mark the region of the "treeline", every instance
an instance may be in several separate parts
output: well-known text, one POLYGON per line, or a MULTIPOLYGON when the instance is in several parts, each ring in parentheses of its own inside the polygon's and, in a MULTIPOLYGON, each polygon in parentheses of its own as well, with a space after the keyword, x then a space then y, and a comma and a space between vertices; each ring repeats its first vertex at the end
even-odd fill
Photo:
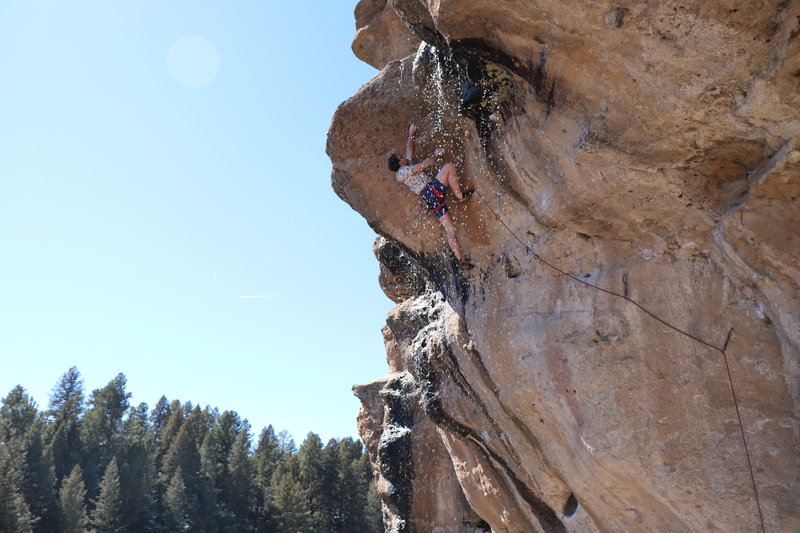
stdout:
POLYGON ((323 443, 317 435, 310 432, 298 449, 286 431, 276 434, 271 425, 263 430, 254 444, 249 423, 234 412, 199 407, 162 397, 151 411, 145 403, 130 407, 125 375, 120 374, 85 400, 82 380, 76 368, 69 369, 54 387, 47 410, 41 412, 22 387, 15 387, 3 400, 0 409, 0 532, 7 533, 235 532, 294 533, 330 532, 367 533, 383 531, 380 505, 367 457, 360 442, 349 438, 323 443))

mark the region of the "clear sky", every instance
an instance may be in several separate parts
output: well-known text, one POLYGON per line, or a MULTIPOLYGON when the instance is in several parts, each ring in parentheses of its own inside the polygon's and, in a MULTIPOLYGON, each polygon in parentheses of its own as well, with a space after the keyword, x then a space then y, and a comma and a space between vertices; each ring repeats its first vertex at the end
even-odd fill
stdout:
POLYGON ((365 222, 332 192, 325 139, 334 109, 376 73, 351 54, 355 0, 330 0, 308 3, 265 0, 5 0, 0 3, 0 352, 0 396, 21 383, 44 409, 52 386, 69 367, 78 366, 88 391, 102 387, 118 373, 126 374, 133 402, 154 405, 160 396, 233 410, 251 421, 256 435, 266 423, 291 432, 298 444, 312 429, 325 439, 356 434, 355 419, 359 405, 349 387, 382 375, 387 370, 380 329, 391 303, 377 285, 378 265, 370 250, 374 235, 365 222))

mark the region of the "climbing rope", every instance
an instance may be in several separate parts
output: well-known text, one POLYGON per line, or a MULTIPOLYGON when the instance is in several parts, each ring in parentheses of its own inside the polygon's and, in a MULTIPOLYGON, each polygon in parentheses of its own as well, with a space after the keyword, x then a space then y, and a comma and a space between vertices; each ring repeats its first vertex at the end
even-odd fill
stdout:
MULTIPOLYGON (((650 317, 672 330, 707 347, 717 351, 722 355, 735 408, 747 463, 760 521, 762 533, 766 533, 765 524, 745 432, 731 372, 726 352, 727 347, 733 333, 733 328, 729 329, 724 344, 720 347, 699 338, 657 316, 627 295, 627 285, 623 294, 603 288, 579 278, 563 270, 541 257, 510 228, 484 197, 479 190, 474 190, 482 202, 511 236, 522 245, 525 249, 536 260, 562 275, 584 285, 614 297, 620 298, 630 303, 650 317)), ((623 283, 627 278, 623 277, 623 283)))

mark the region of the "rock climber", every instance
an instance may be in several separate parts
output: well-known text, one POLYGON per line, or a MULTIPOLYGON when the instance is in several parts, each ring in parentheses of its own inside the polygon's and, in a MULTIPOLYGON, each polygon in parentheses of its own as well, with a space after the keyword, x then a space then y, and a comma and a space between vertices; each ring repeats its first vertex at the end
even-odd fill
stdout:
POLYGON ((468 190, 462 191, 458 183, 457 171, 454 165, 449 162, 444 164, 433 179, 424 171, 433 165, 437 157, 444 153, 443 148, 435 148, 434 155, 418 163, 413 165, 413 137, 417 127, 413 123, 409 126, 405 157, 400 157, 393 153, 389 158, 388 163, 389 169, 396 173, 396 179, 405 184, 415 193, 421 195, 427 207, 438 219, 444 228, 447 241, 449 246, 463 268, 469 270, 475 266, 462 255, 456 236, 456 231, 452 218, 449 214, 445 199, 447 193, 451 188, 456 198, 456 202, 465 202, 472 196, 474 190, 468 190))

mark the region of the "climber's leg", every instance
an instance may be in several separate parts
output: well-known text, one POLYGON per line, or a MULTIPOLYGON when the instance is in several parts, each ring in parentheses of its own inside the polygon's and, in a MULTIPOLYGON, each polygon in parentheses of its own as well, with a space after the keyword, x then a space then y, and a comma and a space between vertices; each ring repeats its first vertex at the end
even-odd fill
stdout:
POLYGON ((451 188, 457 199, 461 199, 463 197, 461 189, 458 183, 458 176, 456 168, 452 163, 446 163, 439 171, 435 179, 444 185, 451 188))
POLYGON ((457 202, 464 202, 475 192, 474 189, 469 189, 462 191, 459 185, 458 180, 459 176, 456 167, 451 163, 446 163, 441 169, 435 178, 444 185, 452 189, 457 199, 457 202))
POLYGON ((438 218, 444 228, 448 244, 454 254, 460 261, 465 260, 461 252, 456 236, 456 230, 452 219, 449 213, 446 213, 438 218))

